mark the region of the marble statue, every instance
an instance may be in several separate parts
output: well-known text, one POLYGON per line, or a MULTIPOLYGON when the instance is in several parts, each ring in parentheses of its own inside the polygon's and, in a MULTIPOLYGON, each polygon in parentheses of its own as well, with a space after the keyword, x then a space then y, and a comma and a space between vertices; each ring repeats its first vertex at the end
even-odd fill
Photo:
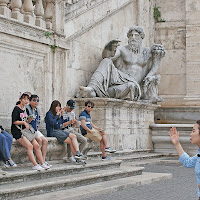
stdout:
POLYGON ((142 40, 144 39, 145 35, 142 28, 135 26, 130 28, 127 34, 128 40, 128 45, 124 46, 119 45, 120 39, 112 40, 106 44, 102 53, 102 57, 103 59, 94 73, 87 87, 80 86, 79 97, 101 97, 123 99, 131 100, 136 101, 140 99, 143 100, 148 100, 154 103, 164 100, 158 96, 158 86, 160 79, 160 75, 157 74, 160 63, 165 54, 164 47, 159 44, 155 44, 151 47, 142 47, 142 40))

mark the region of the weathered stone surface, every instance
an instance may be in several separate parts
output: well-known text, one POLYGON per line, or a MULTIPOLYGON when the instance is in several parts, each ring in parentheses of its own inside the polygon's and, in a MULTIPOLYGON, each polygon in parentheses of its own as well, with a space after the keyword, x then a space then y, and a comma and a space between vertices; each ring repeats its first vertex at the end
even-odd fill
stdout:
MULTIPOLYGON (((64 156, 65 158, 67 154, 67 145, 65 144, 60 144, 58 143, 56 138, 48 138, 48 147, 47 151, 46 160, 62 160, 64 156)), ((11 151, 11 156, 14 158, 15 162, 20 163, 24 163, 29 162, 29 158, 28 158, 26 149, 15 140, 14 139, 11 151)))
POLYGON ((85 101, 90 100, 94 102, 95 106, 92 113, 91 112, 92 117, 92 121, 99 127, 105 129, 108 135, 108 139, 110 146, 117 150, 128 149, 145 149, 152 148, 151 139, 149 132, 149 125, 154 122, 154 111, 159 106, 151 104, 142 102, 136 102, 121 100, 112 99, 104 98, 92 98, 88 99, 84 98, 82 99, 74 99, 77 103, 78 107, 76 110, 76 116, 84 109, 84 105, 85 101))

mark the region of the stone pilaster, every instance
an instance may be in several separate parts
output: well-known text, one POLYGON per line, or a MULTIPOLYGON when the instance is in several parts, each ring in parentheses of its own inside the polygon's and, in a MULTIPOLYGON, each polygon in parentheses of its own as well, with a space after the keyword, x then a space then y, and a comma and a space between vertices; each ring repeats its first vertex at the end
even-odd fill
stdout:
POLYGON ((185 99, 188 105, 200 105, 200 86, 199 88, 200 82, 200 78, 199 74, 200 68, 200 57, 199 53, 200 45, 200 34, 199 36, 200 28, 200 1, 196 0, 190 1, 191 0, 186 0, 186 94, 185 99))

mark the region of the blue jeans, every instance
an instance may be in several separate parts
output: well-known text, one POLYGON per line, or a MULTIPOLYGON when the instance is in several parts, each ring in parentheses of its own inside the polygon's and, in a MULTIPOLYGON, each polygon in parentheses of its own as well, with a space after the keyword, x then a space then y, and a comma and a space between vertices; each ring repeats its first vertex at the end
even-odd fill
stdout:
POLYGON ((0 160, 4 161, 8 160, 11 156, 10 157, 10 152, 12 144, 13 138, 10 134, 5 131, 2 131, 0 134, 0 160))

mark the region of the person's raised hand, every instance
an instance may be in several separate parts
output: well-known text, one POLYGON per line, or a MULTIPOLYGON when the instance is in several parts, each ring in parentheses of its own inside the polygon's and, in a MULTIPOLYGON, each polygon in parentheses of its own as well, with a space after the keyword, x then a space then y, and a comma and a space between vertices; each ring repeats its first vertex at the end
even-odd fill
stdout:
POLYGON ((173 144, 175 145, 179 143, 179 133, 175 127, 172 127, 169 132, 169 135, 173 144))

